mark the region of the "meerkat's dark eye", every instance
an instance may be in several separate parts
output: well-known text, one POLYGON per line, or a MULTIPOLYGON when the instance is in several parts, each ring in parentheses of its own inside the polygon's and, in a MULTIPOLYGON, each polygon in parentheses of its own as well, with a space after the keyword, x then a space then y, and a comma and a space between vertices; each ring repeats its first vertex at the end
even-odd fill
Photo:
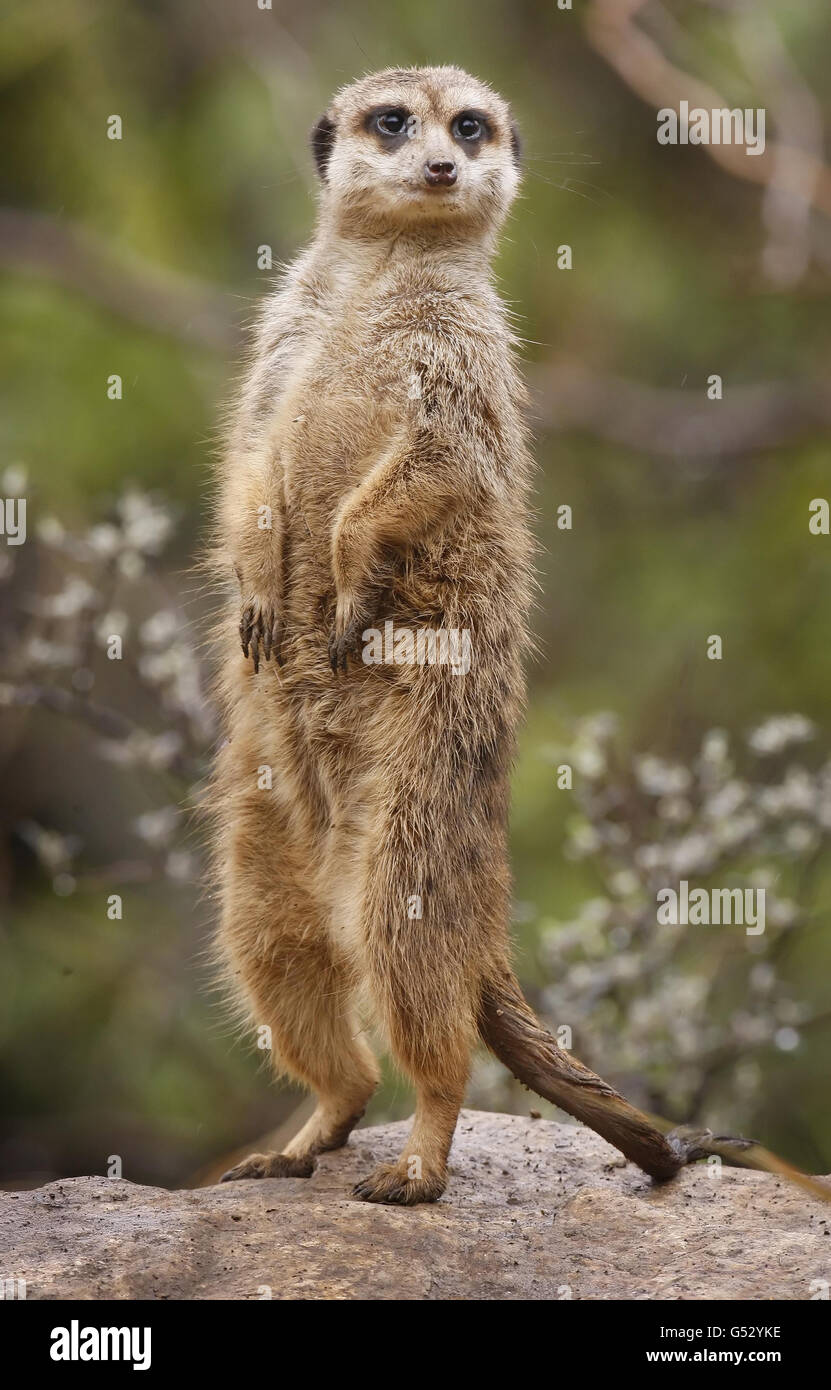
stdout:
POLYGON ((454 119, 451 129, 454 136, 463 140, 472 142, 480 140, 486 132, 486 128, 482 119, 471 113, 462 113, 454 119))
POLYGON ((387 136, 399 136, 405 132, 407 125, 408 113, 402 109, 393 109, 378 113, 375 118, 375 127, 380 134, 387 136))

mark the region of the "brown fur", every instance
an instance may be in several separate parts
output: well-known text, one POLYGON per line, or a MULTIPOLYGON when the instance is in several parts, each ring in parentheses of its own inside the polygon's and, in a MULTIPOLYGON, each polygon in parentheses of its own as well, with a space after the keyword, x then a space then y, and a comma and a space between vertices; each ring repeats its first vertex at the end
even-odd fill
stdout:
POLYGON ((219 757, 214 793, 222 906, 220 945, 227 969, 255 1022, 272 1028, 274 1065, 316 1091, 318 1109, 282 1155, 254 1155, 226 1176, 306 1175, 317 1153, 344 1143, 378 1082, 377 1065, 360 1029, 363 1012, 379 1023, 418 1097, 414 1127, 398 1163, 373 1173, 355 1192, 368 1200, 410 1203, 438 1198, 478 1034, 513 1067, 662 1177, 685 1161, 644 1119, 545 1035, 522 999, 509 968, 509 872, 506 853, 509 770, 524 697, 523 665, 531 587, 531 548, 526 517, 529 458, 522 416, 524 396, 506 315, 489 275, 497 234, 517 188, 517 134, 507 105, 485 85, 454 68, 381 72, 339 92, 312 135, 322 188, 317 233, 265 304, 220 474, 214 566, 232 588, 218 641, 228 740, 219 757), (462 677, 445 665, 363 665, 361 633, 391 618, 396 627, 468 629, 473 663, 462 677), (418 119, 409 135, 383 139, 371 126, 374 111, 399 107, 418 119), (452 123, 466 109, 487 119, 486 135, 468 152, 452 123), (431 161, 454 161, 459 173, 453 188, 427 189, 424 166, 431 161), (272 769, 272 789, 258 788, 258 769, 272 769), (271 529, 257 525, 262 507, 270 508, 271 529), (410 918, 408 902, 421 899, 422 917, 410 918))

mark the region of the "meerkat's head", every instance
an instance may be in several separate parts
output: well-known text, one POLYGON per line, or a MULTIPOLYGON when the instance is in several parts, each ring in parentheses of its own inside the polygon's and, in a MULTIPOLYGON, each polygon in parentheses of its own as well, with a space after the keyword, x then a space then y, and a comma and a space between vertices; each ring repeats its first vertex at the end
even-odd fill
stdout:
POLYGON ((508 104, 487 85, 455 67, 388 69, 364 78, 338 92, 312 131, 312 148, 323 191, 324 206, 341 224, 371 235, 420 225, 492 228, 501 223, 517 191, 519 180, 519 135, 508 104))

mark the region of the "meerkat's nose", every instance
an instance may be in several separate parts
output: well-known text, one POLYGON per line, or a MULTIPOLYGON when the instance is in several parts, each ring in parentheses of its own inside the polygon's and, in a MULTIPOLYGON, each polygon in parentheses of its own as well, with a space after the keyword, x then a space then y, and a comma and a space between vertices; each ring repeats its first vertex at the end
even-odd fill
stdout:
POLYGON ((424 174, 426 183, 431 186, 451 186, 457 181, 457 167, 453 161, 445 160, 433 160, 424 165, 424 174))

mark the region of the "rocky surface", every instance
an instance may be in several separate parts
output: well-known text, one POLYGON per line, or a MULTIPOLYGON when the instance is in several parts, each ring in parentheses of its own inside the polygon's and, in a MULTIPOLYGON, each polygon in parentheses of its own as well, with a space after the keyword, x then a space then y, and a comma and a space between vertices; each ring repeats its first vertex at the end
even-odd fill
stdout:
POLYGON ((354 1182, 400 1149, 407 1127, 399 1124, 359 1130, 344 1150, 322 1157, 312 1179, 252 1181, 171 1192, 98 1176, 63 1180, 34 1190, 0 1194, 0 1275, 25 1280, 29 1299, 323 1299, 484 1300, 509 1299, 808 1300, 820 1280, 831 1281, 831 1209, 772 1176, 724 1168, 716 1178, 701 1164, 658 1187, 583 1127, 466 1110, 461 1117, 451 1158, 451 1181, 440 1203, 409 1209, 368 1205, 349 1197, 354 1182))

